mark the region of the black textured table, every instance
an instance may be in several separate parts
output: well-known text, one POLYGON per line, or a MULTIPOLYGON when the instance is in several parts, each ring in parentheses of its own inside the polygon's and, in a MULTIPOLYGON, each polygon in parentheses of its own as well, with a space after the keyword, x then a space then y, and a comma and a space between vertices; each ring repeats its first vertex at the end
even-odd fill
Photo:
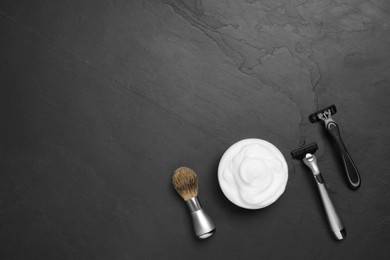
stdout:
POLYGON ((390 225, 390 101, 390 4, 387 0, 357 1, 284 0, 272 1, 113 1, 1 0, 0 8, 0 259, 389 259, 390 225), (260 210, 245 210, 235 206, 225 198, 218 185, 217 172, 219 160, 226 149, 235 142, 249 137, 267 140, 280 149, 289 165, 289 178, 285 192, 275 204, 260 210), (195 239, 186 205, 172 188, 170 181, 173 170, 182 165, 194 168, 199 175, 199 198, 217 226, 216 235, 204 241, 195 239), (330 193, 347 229, 347 238, 339 243, 332 238, 311 173, 301 162, 291 160, 290 151, 315 140, 319 146, 317 157, 330 193), (356 191, 349 189, 344 178, 342 166, 332 143, 321 124, 310 124, 308 114, 335 103, 339 112, 333 117, 339 124, 344 141, 362 176, 362 187, 356 191))

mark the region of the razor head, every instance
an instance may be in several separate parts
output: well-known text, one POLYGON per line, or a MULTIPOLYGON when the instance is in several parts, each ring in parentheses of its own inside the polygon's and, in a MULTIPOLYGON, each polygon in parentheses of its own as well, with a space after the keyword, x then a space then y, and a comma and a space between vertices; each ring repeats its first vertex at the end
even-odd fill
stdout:
POLYGON ((292 158, 295 159, 303 159, 308 153, 313 154, 318 150, 318 146, 316 142, 314 142, 312 143, 297 149, 291 152, 292 158))
POLYGON ((326 118, 331 115, 333 115, 337 113, 337 110, 335 105, 331 105, 331 106, 325 108, 317 111, 317 112, 310 114, 309 119, 311 123, 315 123, 321 121, 322 121, 321 117, 325 117, 326 118))

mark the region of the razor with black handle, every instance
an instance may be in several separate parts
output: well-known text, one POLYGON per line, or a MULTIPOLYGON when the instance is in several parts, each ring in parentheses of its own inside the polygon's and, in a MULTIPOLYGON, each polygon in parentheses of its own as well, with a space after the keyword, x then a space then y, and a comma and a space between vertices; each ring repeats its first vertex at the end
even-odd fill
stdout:
POLYGON ((312 143, 308 145, 297 149, 291 152, 293 159, 301 159, 304 163, 304 164, 310 168, 313 174, 321 199, 326 215, 327 219, 333 235, 336 240, 343 240, 346 236, 346 231, 344 226, 340 218, 337 213, 335 208, 325 186, 324 180, 317 164, 317 160, 313 153, 318 149, 317 143, 312 143))
POLYGON ((331 115, 333 115, 337 112, 335 104, 318 111, 310 115, 309 118, 312 123, 323 121, 326 129, 330 135, 338 150, 345 170, 347 182, 351 189, 356 190, 360 187, 361 183, 360 175, 352 159, 347 150, 341 137, 338 124, 332 119, 331 115))

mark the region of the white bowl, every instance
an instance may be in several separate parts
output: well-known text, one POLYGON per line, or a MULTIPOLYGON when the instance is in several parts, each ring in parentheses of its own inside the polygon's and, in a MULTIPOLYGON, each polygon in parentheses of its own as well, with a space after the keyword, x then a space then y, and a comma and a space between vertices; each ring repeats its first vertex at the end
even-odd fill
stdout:
POLYGON ((276 201, 283 193, 286 187, 288 178, 288 167, 285 159, 281 152, 272 144, 264 140, 252 138, 242 140, 234 144, 226 150, 220 161, 218 169, 218 176, 219 184, 224 194, 231 202, 240 207, 248 209, 259 209, 270 205, 276 201))

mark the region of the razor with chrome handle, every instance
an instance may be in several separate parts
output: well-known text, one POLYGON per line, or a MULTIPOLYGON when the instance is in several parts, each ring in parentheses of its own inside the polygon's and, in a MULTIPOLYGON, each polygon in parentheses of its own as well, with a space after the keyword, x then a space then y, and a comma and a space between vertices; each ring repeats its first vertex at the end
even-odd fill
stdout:
POLYGON ((332 119, 331 115, 333 115, 337 112, 335 104, 323 109, 318 111, 310 115, 309 118, 312 123, 323 121, 326 129, 330 135, 339 152, 341 160, 343 164, 345 171, 347 182, 351 189, 356 190, 360 187, 361 183, 361 178, 357 168, 354 163, 348 151, 347 150, 341 137, 338 124, 332 119))
POLYGON ((321 199, 326 215, 329 225, 334 236, 336 240, 343 240, 346 236, 346 231, 344 226, 340 218, 337 213, 336 209, 328 193, 327 189, 325 185, 324 180, 318 166, 316 157, 315 157, 314 153, 318 148, 317 143, 312 143, 308 145, 295 150, 291 152, 293 159, 301 159, 304 163, 304 164, 310 168, 313 174, 321 199))

